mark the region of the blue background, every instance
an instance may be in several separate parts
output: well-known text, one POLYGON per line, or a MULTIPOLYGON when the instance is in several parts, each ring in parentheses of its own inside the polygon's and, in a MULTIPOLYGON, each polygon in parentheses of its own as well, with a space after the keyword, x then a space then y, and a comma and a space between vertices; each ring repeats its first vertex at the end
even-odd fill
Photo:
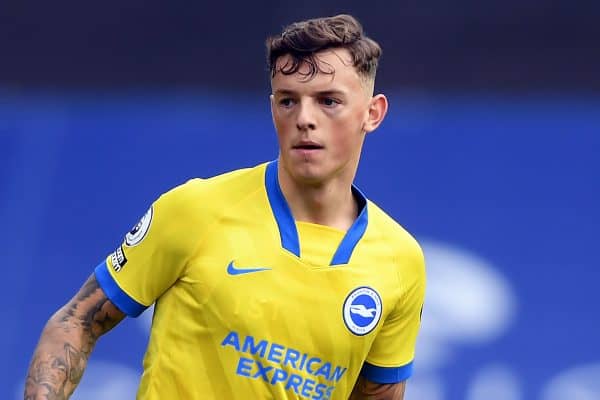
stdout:
MULTIPOLYGON (((419 239, 441 241, 466 248, 492 262, 510 283, 518 304, 518 311, 508 330, 487 343, 456 348, 456 362, 437 371, 446 382, 446 399, 462 399, 473 374, 486 362, 499 360, 512 367, 520 379, 525 399, 536 398, 547 379, 572 366, 600 362, 600 324, 597 316, 599 271, 596 252, 600 222, 597 150, 600 146, 600 100, 587 98, 451 96, 433 94, 415 97, 392 92, 390 114, 381 128, 367 138, 357 184, 419 239)), ((24 376, 29 358, 46 319, 71 297, 101 259, 113 250, 158 194, 194 176, 205 177, 238 167, 250 166, 276 157, 277 149, 265 92, 252 98, 167 92, 112 95, 30 93, 18 96, 3 96, 0 117, 2 121, 1 232, 5 278, 1 310, 4 327, 0 332, 0 341, 5 361, 0 372, 11 393, 24 376)), ((146 335, 129 319, 101 340, 93 356, 140 369, 146 335)))

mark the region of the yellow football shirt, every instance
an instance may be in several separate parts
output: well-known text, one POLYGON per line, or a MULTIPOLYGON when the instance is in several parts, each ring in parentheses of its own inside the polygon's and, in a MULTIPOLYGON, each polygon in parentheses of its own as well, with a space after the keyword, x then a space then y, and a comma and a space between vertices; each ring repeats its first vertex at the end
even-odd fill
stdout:
POLYGON ((410 377, 425 288, 424 260, 420 247, 410 235, 354 187, 354 193, 361 206, 360 214, 347 233, 319 225, 295 221, 280 189, 277 176, 277 160, 253 168, 235 171, 206 180, 194 179, 162 195, 127 235, 120 247, 95 269, 96 278, 111 301, 129 316, 136 316, 155 302, 154 316, 138 399, 347 399, 359 374, 379 383, 400 382, 410 377))

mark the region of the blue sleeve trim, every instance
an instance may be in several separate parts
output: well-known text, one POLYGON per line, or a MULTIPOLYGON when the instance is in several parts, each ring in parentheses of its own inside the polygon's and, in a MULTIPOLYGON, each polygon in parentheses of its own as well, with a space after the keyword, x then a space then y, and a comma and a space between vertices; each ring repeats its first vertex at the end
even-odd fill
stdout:
POLYGON ((102 289, 113 304, 130 317, 137 317, 148 307, 139 303, 133 299, 120 288, 114 278, 110 275, 106 261, 104 261, 95 268, 95 273, 96 279, 102 289))
POLYGON ((388 384, 402 382, 409 378, 413 372, 413 361, 405 365, 397 367, 379 367, 365 362, 363 366, 360 375, 373 382, 383 384, 388 384))

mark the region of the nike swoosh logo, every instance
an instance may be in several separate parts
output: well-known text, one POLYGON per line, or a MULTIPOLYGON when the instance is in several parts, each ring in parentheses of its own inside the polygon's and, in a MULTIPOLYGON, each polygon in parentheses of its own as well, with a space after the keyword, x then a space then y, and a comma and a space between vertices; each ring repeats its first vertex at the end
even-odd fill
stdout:
POLYGON ((271 270, 271 268, 236 268, 234 265, 234 261, 231 261, 227 267, 227 273, 230 275, 239 275, 249 273, 257 272, 267 270, 271 270))

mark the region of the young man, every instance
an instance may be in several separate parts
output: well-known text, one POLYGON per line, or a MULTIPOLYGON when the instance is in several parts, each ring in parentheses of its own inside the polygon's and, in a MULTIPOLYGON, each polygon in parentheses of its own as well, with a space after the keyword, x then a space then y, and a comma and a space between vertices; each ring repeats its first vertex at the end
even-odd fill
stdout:
POLYGON ((136 316, 154 302, 154 318, 138 399, 403 399, 406 379, 410 376, 425 287, 424 260, 417 242, 353 185, 365 134, 378 128, 388 109, 384 95, 373 95, 375 73, 381 50, 375 42, 364 36, 359 22, 347 15, 292 23, 282 34, 267 41, 272 89, 271 110, 281 149, 277 160, 248 169, 243 169, 209 179, 194 179, 161 196, 127 235, 121 245, 101 263, 76 296, 48 321, 32 360, 25 388, 25 399, 67 399, 81 378, 95 341, 126 316, 136 316))

